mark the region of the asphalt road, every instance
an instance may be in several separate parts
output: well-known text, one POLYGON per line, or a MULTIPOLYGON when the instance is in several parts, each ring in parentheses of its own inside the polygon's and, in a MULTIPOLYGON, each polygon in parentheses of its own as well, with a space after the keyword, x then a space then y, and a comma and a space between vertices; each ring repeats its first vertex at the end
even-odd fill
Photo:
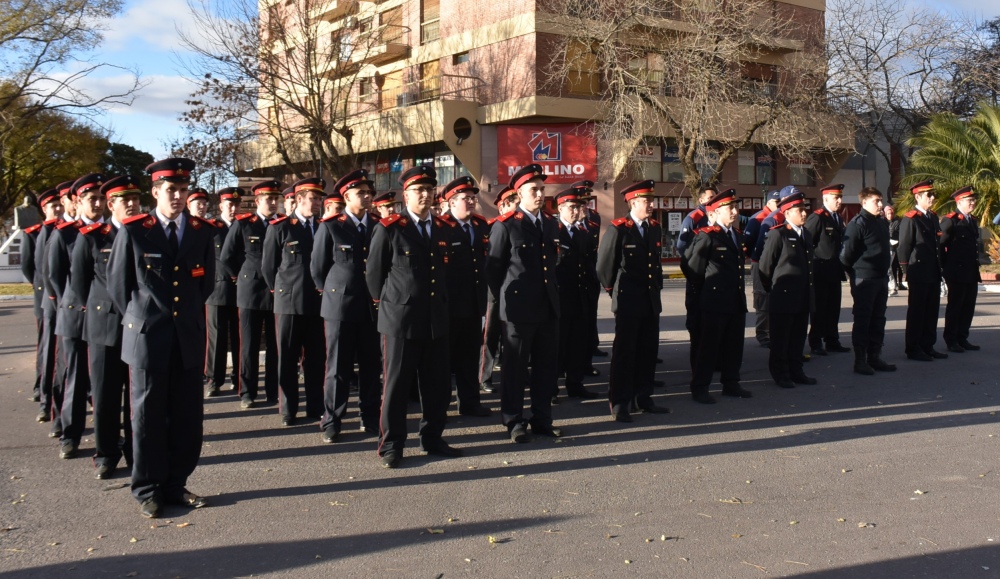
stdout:
MULTIPOLYGON (((553 414, 568 436, 512 445, 496 418, 468 419, 452 411, 445 438, 467 455, 451 460, 422 457, 413 436, 401 469, 383 470, 375 454, 375 439, 361 436, 354 406, 341 443, 322 445, 317 423, 283 429, 275 407, 241 411, 232 394, 206 401, 205 446, 188 488, 213 500, 211 507, 195 511, 170 506, 160 521, 141 518, 123 475, 108 482, 92 479, 90 429, 85 436, 80 459, 60 460, 47 426, 35 423, 36 404, 30 402, 34 327, 29 302, 5 302, 0 312, 0 577, 570 577, 651 576, 688 577, 1000 577, 999 416, 1000 295, 981 293, 971 340, 984 349, 928 363, 905 360, 901 348, 906 295, 890 298, 886 359, 899 365, 899 372, 866 378, 852 373, 850 353, 815 359, 805 367, 820 383, 785 391, 772 385, 766 371, 766 350, 757 347, 748 328, 743 375, 753 400, 722 399, 714 406, 697 405, 689 399, 686 335, 683 331, 683 282, 669 282, 664 291, 659 376, 668 386, 657 390, 657 403, 674 409, 666 416, 638 415, 631 426, 611 422, 606 401, 562 401, 553 414)), ((606 297, 600 309, 603 347, 609 351, 612 326, 606 297)), ((591 389, 606 391, 607 358, 599 358, 591 389)), ((850 306, 841 315, 841 334, 849 344, 850 306)))

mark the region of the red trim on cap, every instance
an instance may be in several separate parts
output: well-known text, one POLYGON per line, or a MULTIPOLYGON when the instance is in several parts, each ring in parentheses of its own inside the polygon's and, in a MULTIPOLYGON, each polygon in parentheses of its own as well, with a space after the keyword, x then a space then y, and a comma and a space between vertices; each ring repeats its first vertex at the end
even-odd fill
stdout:
POLYGON ((153 172, 151 178, 154 182, 163 179, 173 177, 190 177, 190 171, 182 169, 169 169, 160 171, 153 172))
POLYGON ((254 190, 254 195, 271 194, 281 194, 281 191, 279 189, 270 187, 261 187, 254 190))
POLYGON ((821 190, 821 194, 826 194, 843 195, 843 189, 840 187, 834 187, 830 188, 825 188, 821 190))
POLYGON ((434 179, 429 176, 430 175, 424 174, 418 174, 420 175, 415 175, 404 181, 403 187, 404 189, 408 187, 416 181, 420 180, 425 179, 433 181, 434 179))
POLYGON ((518 190, 521 186, 531 180, 536 179, 541 179, 544 183, 545 179, 545 175, 541 172, 533 171, 532 173, 524 175, 515 181, 514 187, 512 187, 513 192, 514 191, 518 190))
POLYGON ((96 188, 98 189, 104 184, 100 181, 85 185, 78 189, 76 194, 79 196, 96 188))
POLYGON ((915 195, 918 194, 934 190, 934 185, 923 185, 918 187, 911 189, 911 193, 915 195))
POLYGON ((737 198, 736 196, 732 196, 723 198, 713 204, 707 205, 706 208, 709 211, 713 211, 719 208, 736 202, 737 198))
POLYGON ((302 191, 311 191, 323 193, 324 189, 315 184, 304 184, 302 185, 295 186, 293 192, 297 194, 302 191))
POLYGON ((369 180, 363 177, 358 179, 351 181, 341 186, 338 192, 342 193, 346 190, 351 188, 356 185, 360 183, 365 183, 369 180))
POLYGON ((968 189, 970 190, 960 193, 953 198, 956 201, 966 198, 966 197, 975 196, 975 192, 974 189, 968 189))
POLYGON ((624 196, 626 202, 636 197, 646 195, 653 195, 656 191, 652 188, 643 188, 627 192, 624 196))
POLYGON ((129 185, 125 185, 111 188, 106 192, 106 196, 110 198, 115 195, 119 194, 123 195, 133 193, 137 194, 141 191, 130 183, 129 185))
POLYGON ((805 206, 804 199, 795 199, 797 200, 790 201, 779 206, 779 210, 782 211, 799 206, 805 206))

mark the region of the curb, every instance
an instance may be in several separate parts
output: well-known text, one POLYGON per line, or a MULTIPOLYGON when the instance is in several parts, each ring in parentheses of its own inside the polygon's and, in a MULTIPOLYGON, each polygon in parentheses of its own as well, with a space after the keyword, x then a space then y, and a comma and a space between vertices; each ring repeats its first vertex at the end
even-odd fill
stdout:
POLYGON ((0 301, 10 301, 33 300, 35 296, 31 295, 0 295, 0 301))

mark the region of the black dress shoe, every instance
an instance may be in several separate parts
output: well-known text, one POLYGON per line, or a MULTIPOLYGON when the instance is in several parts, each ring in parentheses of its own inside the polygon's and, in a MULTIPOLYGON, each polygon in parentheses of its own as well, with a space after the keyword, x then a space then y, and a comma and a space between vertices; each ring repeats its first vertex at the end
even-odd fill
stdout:
POLYGON ((838 342, 834 343, 827 343, 826 348, 827 352, 843 353, 850 352, 853 351, 849 348, 845 347, 838 342))
POLYGON ((957 343, 947 344, 947 350, 950 352, 959 353, 963 353, 967 350, 957 343))
POLYGON ((981 347, 973 344, 967 341, 959 341, 959 345, 966 350, 973 351, 977 351, 981 349, 981 347))
POLYGON ((241 409, 251 409, 255 407, 256 405, 254 400, 246 399, 242 399, 240 405, 241 409))
POLYGON ((705 393, 700 393, 698 394, 693 394, 692 399, 696 402, 703 404, 715 404, 716 400, 711 394, 705 393))
POLYGON ((33 402, 40 402, 40 394, 38 393, 33 393, 32 397, 29 399, 33 402))
POLYGON ((672 413, 670 409, 666 407, 662 407, 652 403, 648 403, 650 404, 640 405, 639 409, 642 413, 655 414, 667 414, 672 413))
POLYGON ((584 386, 580 386, 571 389, 567 389, 567 393, 568 397, 574 398, 589 399, 595 399, 599 397, 599 395, 586 389, 584 386))
POLYGON ((116 466, 111 464, 103 463, 96 466, 94 475, 95 479, 102 480, 110 479, 114 474, 116 470, 116 466))
POLYGON ((659 364, 663 363, 663 359, 659 357, 656 358, 656 363, 659 364))
POLYGON ((932 348, 926 353, 930 356, 935 359, 947 359, 949 355, 935 350, 932 348))
POLYGON ((170 504, 184 506, 196 509, 205 507, 209 504, 207 499, 186 490, 178 496, 170 498, 166 501, 170 504))
POLYGON ((623 423, 629 423, 633 422, 631 415, 628 411, 622 411, 615 413, 613 411, 612 416, 615 421, 623 423))
POLYGON ((600 375, 600 371, 594 367, 590 367, 586 373, 586 374, 590 376, 595 377, 600 375))
POLYGON ((554 395, 550 402, 552 406, 561 404, 557 395, 554 395))
POLYGON ((817 356, 827 356, 828 354, 827 350, 821 346, 819 347, 815 347, 811 348, 811 351, 812 355, 817 356))
POLYGON ((36 422, 41 423, 48 422, 50 419, 49 414, 43 411, 40 411, 36 417, 36 422))
POLYGON ((496 389, 491 384, 487 383, 481 383, 480 386, 480 391, 484 393, 489 393, 491 394, 496 392, 496 389))
POLYGON ((752 398, 752 392, 738 385, 734 385, 736 386, 723 387, 722 394, 724 396, 743 398, 752 398))
POLYGON ((509 433, 512 441, 516 443, 525 443, 530 442, 531 438, 527 431, 526 426, 522 423, 517 423, 511 428, 509 433))
POLYGON ((340 433, 332 426, 325 429, 324 430, 321 437, 322 441, 329 444, 334 443, 339 441, 339 437, 340 433))
POLYGON ((282 425, 287 427, 291 427, 296 425, 296 418, 293 416, 289 417, 282 417, 282 425))
POLYGON ((608 353, 598 348, 595 348, 592 354, 592 357, 607 357, 608 353))
POLYGON ((782 388, 793 388, 796 386, 792 380, 785 378, 786 379, 775 380, 776 385, 782 388))
POLYGON ((813 385, 817 384, 817 379, 801 374, 802 375, 792 376, 792 381, 797 384, 809 385, 813 385))
POLYGON ((53 422, 48 435, 51 438, 61 438, 63 431, 61 427, 57 422, 53 422))
POLYGON ((539 425, 531 424, 531 430, 532 434, 557 438, 562 437, 563 433, 562 429, 549 425, 539 425))
POLYGON ((908 286, 905 284, 900 283, 898 287, 899 290, 904 290, 904 291, 908 290, 908 286))
POLYGON ((163 506, 162 501, 156 497, 152 497, 141 502, 140 507, 140 511, 141 515, 147 518, 158 518, 162 515, 163 506))
POLYGON ((908 359, 920 361, 932 361, 933 359, 930 355, 923 351, 917 350, 906 354, 908 359))
POLYGON ((207 387, 205 390, 205 398, 211 398, 216 397, 220 395, 220 390, 216 387, 207 387))
POLYGON ((382 463, 383 467, 392 469, 398 467, 402 459, 402 452, 394 450, 390 450, 385 453, 382 457, 382 463))
POLYGON ((469 408, 463 408, 459 410, 459 414, 464 416, 479 417, 489 417, 492 413, 490 409, 482 405, 477 406, 469 408))
POLYGON ((59 457, 62 459, 70 459, 75 458, 78 454, 78 443, 72 440, 62 440, 60 446, 60 450, 59 457))
POLYGON ((366 425, 362 424, 359 429, 359 431, 365 434, 370 435, 378 435, 380 431, 379 426, 374 426, 366 425))
POLYGON ((451 446, 442 440, 430 446, 425 446, 422 448, 423 452, 429 455, 452 458, 455 457, 459 457, 463 455, 463 450, 451 446))

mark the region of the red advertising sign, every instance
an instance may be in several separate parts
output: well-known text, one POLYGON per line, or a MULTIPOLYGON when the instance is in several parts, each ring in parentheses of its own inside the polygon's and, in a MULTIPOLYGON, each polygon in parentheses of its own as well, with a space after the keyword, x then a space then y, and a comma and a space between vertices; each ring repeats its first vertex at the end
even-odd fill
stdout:
POLYGON ((502 125, 498 127, 498 182, 507 183, 515 172, 522 167, 534 163, 541 165, 549 183, 568 184, 585 179, 597 181, 597 152, 590 122, 581 125, 571 124, 531 125, 502 125))

